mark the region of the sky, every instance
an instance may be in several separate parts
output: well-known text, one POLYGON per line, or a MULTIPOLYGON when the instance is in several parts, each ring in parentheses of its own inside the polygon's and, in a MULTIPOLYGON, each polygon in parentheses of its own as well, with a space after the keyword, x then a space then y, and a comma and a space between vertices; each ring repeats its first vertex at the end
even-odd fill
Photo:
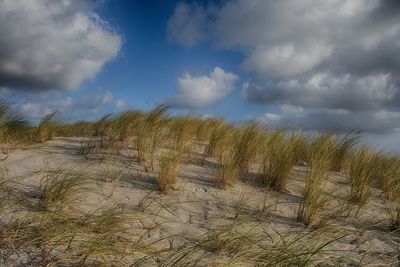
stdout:
POLYGON ((176 1, 152 0, 0 0, 0 97, 11 101, 13 112, 26 117, 34 123, 43 116, 55 110, 63 112, 68 120, 95 120, 108 113, 116 113, 131 109, 149 110, 159 104, 170 104, 172 114, 192 113, 201 116, 221 117, 232 123, 254 121, 273 127, 300 128, 310 132, 335 130, 340 132, 361 131, 366 142, 377 148, 400 153, 400 0, 240 0, 176 1))

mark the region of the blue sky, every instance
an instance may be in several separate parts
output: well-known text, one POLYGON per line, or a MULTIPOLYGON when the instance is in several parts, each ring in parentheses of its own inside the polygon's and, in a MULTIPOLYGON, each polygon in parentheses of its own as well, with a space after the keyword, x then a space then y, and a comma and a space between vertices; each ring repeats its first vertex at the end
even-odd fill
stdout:
POLYGON ((400 151, 400 6, 397 0, 341 0, 323 1, 313 0, 283 1, 263 0, 187 1, 103 0, 15 0, 0 3, 0 57, 0 96, 13 101, 13 110, 35 122, 42 116, 59 109, 71 120, 96 119, 107 113, 114 113, 129 109, 150 109, 161 102, 171 104, 171 114, 186 113, 222 117, 232 122, 257 121, 271 127, 287 126, 312 131, 337 130, 341 132, 362 131, 369 143, 385 150, 400 151))

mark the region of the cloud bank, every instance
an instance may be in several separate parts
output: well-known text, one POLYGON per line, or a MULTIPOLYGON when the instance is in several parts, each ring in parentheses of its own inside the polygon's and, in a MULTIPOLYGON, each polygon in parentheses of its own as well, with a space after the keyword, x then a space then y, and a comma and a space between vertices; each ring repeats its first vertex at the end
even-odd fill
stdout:
MULTIPOLYGON (((370 132, 394 132, 400 125, 400 52, 400 1, 392 0, 331 0, 327 1, 311 0, 292 1, 288 0, 230 0, 215 8, 186 7, 187 10, 205 13, 198 17, 208 18, 204 24, 208 27, 186 31, 187 39, 193 40, 191 45, 205 41, 209 42, 219 49, 237 51, 243 54, 242 68, 249 73, 251 78, 243 85, 242 96, 250 102, 268 106, 299 108, 304 111, 300 117, 290 113, 274 114, 282 117, 274 120, 315 129, 341 129, 346 130, 356 128, 370 132), (203 38, 195 38, 197 33, 202 33, 203 38)), ((190 16, 182 16, 176 11, 169 20, 180 21, 181 26, 174 29, 178 31, 191 20, 190 16)), ((185 45, 179 38, 175 38, 175 42, 185 45)), ((180 35, 175 32, 170 38, 180 35)))
POLYGON ((119 100, 115 101, 111 92, 107 90, 105 91, 99 91, 94 94, 89 95, 85 95, 81 97, 73 97, 60 92, 48 92, 40 94, 18 94, 18 100, 13 103, 11 107, 16 113, 24 117, 35 121, 46 115, 55 111, 58 111, 69 116, 67 119, 82 119, 82 114, 89 114, 95 116, 106 112, 109 107, 119 104, 119 100))
POLYGON ((198 109, 216 104, 220 100, 233 90, 235 81, 239 78, 235 74, 229 73, 218 67, 217 66, 209 76, 202 76, 194 77, 187 73, 178 79, 178 83, 177 92, 175 98, 168 103, 174 107, 181 108, 198 109))
POLYGON ((116 56, 121 47, 122 41, 120 36, 95 11, 95 6, 91 1, 79 0, 1 0, 0 5, 0 52, 0 87, 6 87, 28 91, 49 90, 66 90, 78 88, 83 81, 94 77, 101 69, 105 63, 116 56))

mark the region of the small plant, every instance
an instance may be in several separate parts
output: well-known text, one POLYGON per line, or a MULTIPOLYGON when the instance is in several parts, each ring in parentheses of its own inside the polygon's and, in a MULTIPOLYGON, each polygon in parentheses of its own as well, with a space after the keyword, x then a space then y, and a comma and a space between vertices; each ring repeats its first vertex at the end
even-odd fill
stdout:
POLYGON ((165 121, 167 114, 168 107, 164 105, 160 105, 148 113, 145 117, 143 122, 138 125, 139 128, 136 139, 136 146, 138 155, 138 159, 139 163, 146 163, 148 160, 153 170, 153 166, 154 158, 156 153, 160 148, 163 135, 163 129, 165 121))
POLYGON ((381 181, 382 185, 382 189, 384 193, 388 205, 389 219, 390 225, 393 230, 398 230, 400 227, 400 160, 396 158, 388 156, 381 156, 379 160, 379 169, 377 172, 377 177, 381 181))
POLYGON ((45 142, 54 138, 55 128, 60 122, 63 115, 56 111, 45 116, 41 119, 37 128, 37 132, 38 142, 45 142))
POLYGON ((160 168, 159 173, 157 179, 160 189, 163 192, 168 192, 176 181, 177 176, 179 171, 180 163, 180 158, 178 153, 174 151, 170 151, 162 155, 160 159, 160 168))
POLYGON ((71 204, 76 202, 79 198, 82 192, 87 189, 86 187, 87 181, 80 175, 71 174, 60 171, 56 171, 42 177, 39 188, 40 196, 40 202, 39 206, 44 210, 51 211, 60 210, 71 204))
POLYGON ((261 131, 262 130, 259 125, 255 124, 256 125, 251 125, 239 130, 239 132, 237 135, 237 141, 233 143, 234 147, 234 159, 236 167, 240 170, 244 172, 248 172, 250 163, 255 157, 258 151, 261 131))
POLYGON ((294 153, 293 148, 287 140, 285 140, 285 131, 278 131, 269 136, 267 141, 263 152, 261 164, 262 175, 264 182, 265 186, 272 188, 278 192, 284 190, 288 180, 290 173, 295 165, 295 157, 294 153))
POLYGON ((128 215, 119 207, 113 207, 104 209, 99 212, 88 214, 81 218, 79 224, 81 224, 86 231, 97 234, 107 234, 114 233, 119 232, 117 233, 123 232, 129 219, 128 215))
POLYGON ((342 137, 339 141, 335 143, 333 150, 332 166, 332 170, 338 172, 344 172, 348 171, 350 163, 350 153, 352 148, 356 145, 358 141, 358 137, 357 133, 349 133, 342 137))
POLYGON ((306 179, 306 184, 302 194, 297 215, 297 221, 302 222, 305 226, 313 228, 318 228, 324 225, 327 221, 328 217, 324 212, 327 202, 327 196, 323 190, 323 187, 329 173, 331 166, 332 156, 332 141, 333 139, 328 136, 321 136, 315 140, 311 146, 309 156, 309 167, 306 179))
POLYGON ((216 185, 220 185, 224 188, 226 188, 234 186, 236 182, 236 178, 238 173, 238 168, 236 164, 234 153, 234 149, 232 144, 229 144, 229 141, 225 141, 226 143, 226 149, 221 151, 218 156, 218 160, 217 165, 214 176, 214 181, 216 185))
POLYGON ((214 157, 218 155, 224 148, 223 141, 225 137, 226 136, 232 133, 233 129, 230 126, 223 124, 216 126, 213 130, 208 144, 205 150, 204 158, 205 157, 214 157))
POLYGON ((364 205, 369 197, 370 189, 372 185, 372 178, 375 171, 374 161, 375 157, 374 153, 366 147, 362 147, 355 151, 353 155, 352 154, 349 176, 350 192, 349 199, 352 203, 356 204, 360 207, 364 205))

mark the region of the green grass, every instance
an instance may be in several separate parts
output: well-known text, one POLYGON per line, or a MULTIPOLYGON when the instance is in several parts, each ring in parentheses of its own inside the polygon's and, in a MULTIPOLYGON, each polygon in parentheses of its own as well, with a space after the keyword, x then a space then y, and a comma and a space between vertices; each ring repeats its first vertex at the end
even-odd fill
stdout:
POLYGON ((400 160, 392 156, 386 155, 380 155, 379 158, 375 159, 379 165, 376 168, 375 176, 374 178, 379 180, 379 184, 380 184, 386 200, 388 206, 389 222, 392 229, 396 230, 400 229, 400 160))
POLYGON ((161 191, 165 193, 169 191, 176 182, 176 181, 180 166, 180 154, 175 151, 168 151, 163 154, 160 159, 159 166, 159 171, 157 179, 158 184, 161 191))
POLYGON ((305 185, 300 202, 296 220, 303 223, 306 226, 312 228, 318 228, 325 225, 329 217, 324 213, 328 207, 327 206, 328 199, 323 189, 331 167, 332 157, 333 152, 332 149, 332 144, 333 140, 330 135, 319 136, 310 146, 309 163, 305 185))
POLYGON ((44 175, 40 181, 39 192, 39 202, 38 206, 42 209, 48 211, 52 211, 61 210, 72 205, 77 203, 80 199, 81 201, 82 193, 89 189, 88 188, 87 180, 84 176, 61 171, 57 171, 44 175))
POLYGON ((236 182, 239 170, 235 156, 235 147, 234 145, 235 135, 226 135, 222 141, 221 139, 221 144, 224 148, 218 153, 217 160, 217 166, 214 172, 214 181, 215 185, 220 186, 223 188, 226 188, 234 186, 236 182))
POLYGON ((236 135, 236 140, 232 144, 234 147, 234 161, 237 169, 246 173, 249 171, 250 163, 255 159, 257 154, 259 150, 259 146, 261 139, 261 133, 263 129, 260 125, 254 124, 240 129, 236 135))
POLYGON ((52 140, 55 136, 55 131, 58 124, 60 124, 63 116, 61 113, 57 112, 53 112, 49 114, 42 117, 37 128, 37 138, 38 142, 45 142, 49 140, 52 140))
POLYGON ((373 176, 375 172, 375 167, 374 163, 375 155, 371 150, 365 147, 361 147, 354 152, 351 159, 351 163, 349 175, 349 179, 350 189, 349 200, 360 207, 364 205, 367 201, 370 194, 370 190, 372 186, 372 182, 373 176))
POLYGON ((269 136, 264 147, 263 153, 261 159, 261 168, 262 176, 265 186, 273 189, 279 192, 285 189, 289 176, 295 165, 296 161, 295 151, 290 141, 286 140, 285 137, 286 131, 276 131, 269 136))

